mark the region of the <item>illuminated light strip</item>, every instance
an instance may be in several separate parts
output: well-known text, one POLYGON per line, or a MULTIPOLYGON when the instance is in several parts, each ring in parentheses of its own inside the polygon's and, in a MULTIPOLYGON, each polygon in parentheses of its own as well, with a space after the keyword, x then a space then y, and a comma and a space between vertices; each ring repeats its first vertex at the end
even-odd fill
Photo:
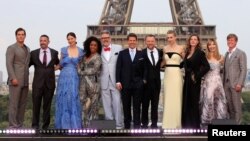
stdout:
POLYGON ((127 133, 132 134, 152 134, 161 133, 161 130, 159 129, 132 129, 130 130, 126 129, 122 130, 124 129, 118 129, 116 130, 101 130, 101 133, 107 134, 112 133, 110 134, 114 133, 129 134, 127 133))
POLYGON ((165 134, 182 134, 183 133, 187 134, 200 133, 207 133, 207 129, 164 129, 163 132, 165 134))
POLYGON ((8 129, 4 130, 0 130, 0 134, 34 134, 37 132, 33 129, 8 129))
POLYGON ((98 130, 96 129, 74 129, 76 130, 72 129, 70 129, 69 128, 68 133, 73 134, 80 134, 78 133, 82 134, 80 133, 94 134, 98 133, 98 130))
POLYGON ((0 134, 34 134, 38 133, 45 134, 61 134, 68 133, 72 135, 75 134, 115 134, 113 133, 118 134, 161 134, 159 133, 168 134, 205 134, 207 133, 207 129, 129 129, 116 129, 112 130, 106 129, 102 130, 92 129, 53 129, 43 130, 25 129, 7 129, 3 130, 0 130, 0 134))

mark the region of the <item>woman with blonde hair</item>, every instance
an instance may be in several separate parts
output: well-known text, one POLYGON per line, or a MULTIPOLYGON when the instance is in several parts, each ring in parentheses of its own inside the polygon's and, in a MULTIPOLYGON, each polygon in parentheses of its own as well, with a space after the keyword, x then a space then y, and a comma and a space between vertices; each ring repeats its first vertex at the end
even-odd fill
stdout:
POLYGON ((222 55, 220 55, 218 47, 216 40, 212 39, 210 39, 207 43, 207 59, 210 65, 210 69, 208 73, 204 76, 204 80, 201 85, 200 98, 201 118, 201 124, 204 128, 205 127, 213 121, 211 120, 218 119, 225 119, 229 116, 228 115, 226 100, 225 93, 223 87, 223 85, 220 73, 221 68, 223 65, 224 59, 222 55))

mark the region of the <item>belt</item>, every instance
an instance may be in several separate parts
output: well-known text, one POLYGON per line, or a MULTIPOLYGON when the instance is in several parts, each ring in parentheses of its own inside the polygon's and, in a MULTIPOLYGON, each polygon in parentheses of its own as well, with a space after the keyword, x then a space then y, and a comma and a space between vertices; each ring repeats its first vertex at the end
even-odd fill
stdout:
POLYGON ((164 66, 167 67, 179 67, 180 69, 180 65, 168 64, 164 66))

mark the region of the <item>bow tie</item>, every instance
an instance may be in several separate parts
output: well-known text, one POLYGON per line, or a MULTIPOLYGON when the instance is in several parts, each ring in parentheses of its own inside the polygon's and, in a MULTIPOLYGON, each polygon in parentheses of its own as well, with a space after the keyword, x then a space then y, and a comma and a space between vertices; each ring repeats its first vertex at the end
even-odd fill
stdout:
POLYGON ((110 51, 110 47, 104 47, 104 51, 110 51))

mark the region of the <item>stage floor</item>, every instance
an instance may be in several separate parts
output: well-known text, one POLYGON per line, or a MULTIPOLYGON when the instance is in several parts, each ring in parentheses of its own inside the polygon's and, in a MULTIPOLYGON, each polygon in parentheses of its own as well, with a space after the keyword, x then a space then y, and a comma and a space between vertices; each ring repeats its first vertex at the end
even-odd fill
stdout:
POLYGON ((0 137, 0 140, 3 141, 59 141, 57 140, 64 141, 166 141, 207 141, 207 136, 128 136, 130 137, 124 136, 94 136, 90 137, 82 136, 25 136, 27 137, 21 136, 6 136, 4 137, 0 137))
POLYGON ((142 129, 120 130, 97 130, 93 129, 71 130, 52 130, 54 129, 46 130, 39 130, 27 129, 25 130, 0 130, 0 141, 57 141, 83 141, 81 140, 88 141, 152 141, 150 140, 157 141, 161 141, 165 140, 170 141, 207 141, 207 131, 198 129, 199 130, 189 129, 190 130, 184 129, 175 130, 171 129, 167 130, 157 129, 142 129))

